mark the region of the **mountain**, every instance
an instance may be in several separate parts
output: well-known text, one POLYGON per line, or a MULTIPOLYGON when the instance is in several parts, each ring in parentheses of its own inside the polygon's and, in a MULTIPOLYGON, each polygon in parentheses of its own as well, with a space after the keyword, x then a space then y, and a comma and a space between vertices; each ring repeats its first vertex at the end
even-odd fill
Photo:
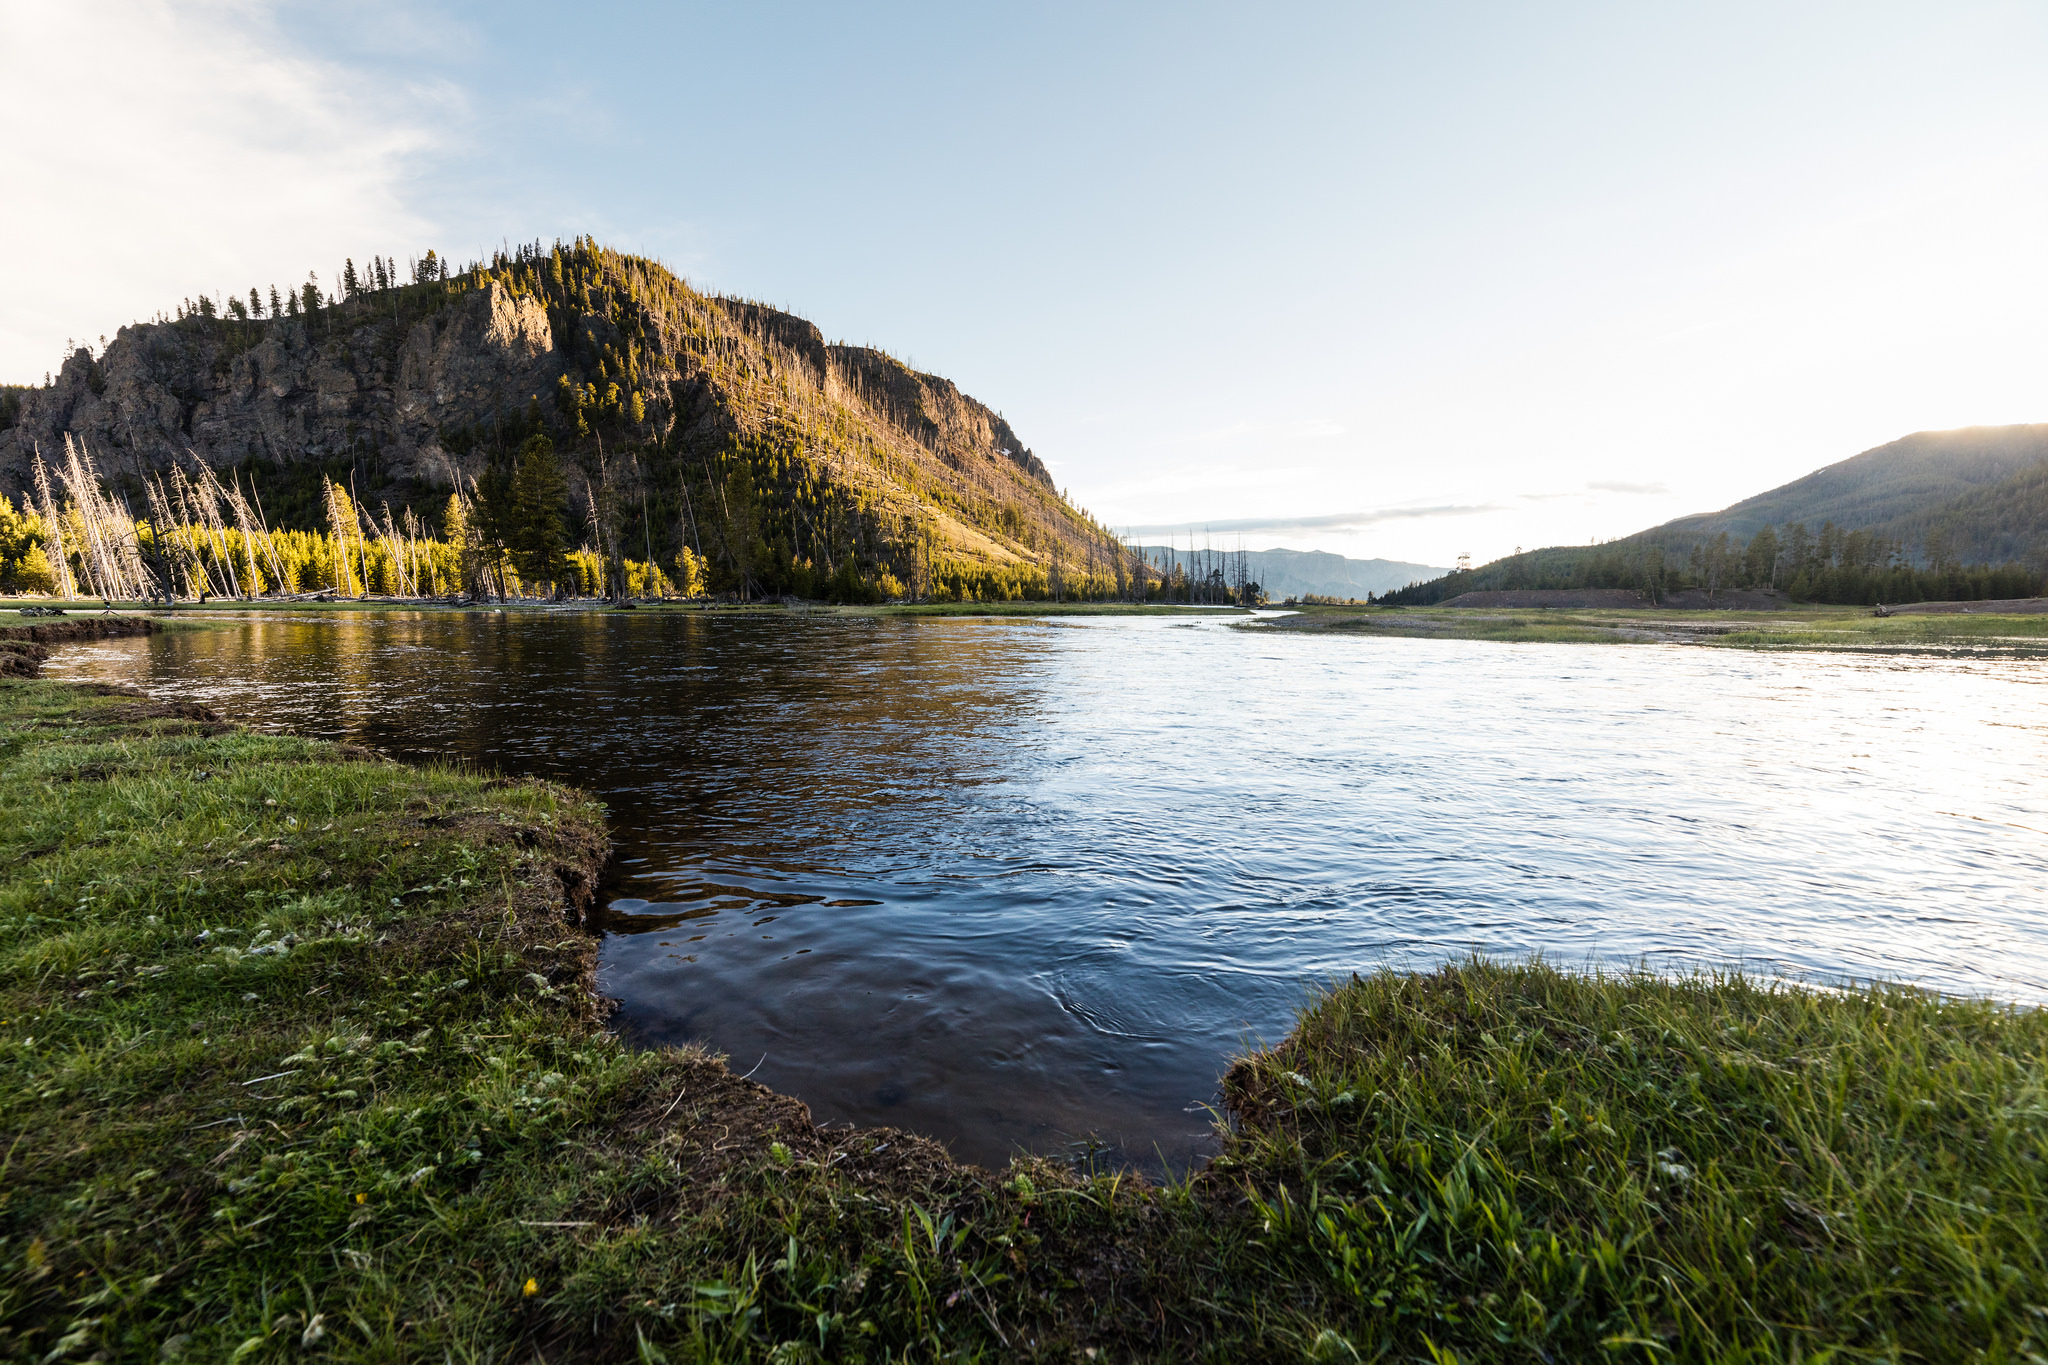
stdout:
MULTIPOLYGON (((1327 552, 1276 549, 1242 552, 1250 579, 1260 584, 1272 601, 1313 595, 1349 599, 1385 592, 1445 574, 1449 569, 1382 559, 1353 559, 1327 552)), ((1136 550, 1152 564, 1192 569, 1201 552, 1162 546, 1136 546, 1136 550)))
POLYGON ((688 543, 735 583, 763 593, 797 589, 837 563, 913 581, 947 574, 977 595, 1011 595, 1054 574, 1116 578, 1121 563, 1106 532, 1061 496, 1045 466, 996 410, 877 349, 829 344, 811 322, 759 303, 701 293, 655 262, 578 241, 518 247, 454 272, 436 259, 345 268, 342 288, 326 296, 311 282, 294 293, 200 300, 171 317, 124 327, 99 356, 79 348, 46 385, 0 390, 0 492, 20 501, 32 492, 34 458, 59 459, 67 436, 85 444, 111 488, 138 500, 143 479, 195 458, 253 487, 274 525, 320 526, 329 479, 369 507, 414 508, 432 524, 455 492, 510 464, 525 439, 546 434, 560 459, 578 524, 600 503, 617 513, 622 543, 660 558, 688 543))
POLYGON ((1764 527, 1800 522, 1816 528, 1829 521, 1845 531, 1870 530, 1917 543, 1928 527, 1951 518, 1961 523, 1955 531, 1980 548, 1967 562, 1995 562, 2024 554, 2014 537, 2039 541, 2048 524, 2037 517, 2030 530, 2005 520, 2002 533, 1989 529, 2010 495, 1999 487, 2034 476, 2048 460, 2048 423, 1917 433, 1867 451, 1716 512, 1684 517, 1638 534, 1665 544, 1687 544, 1725 532, 1747 539, 1764 527))
POLYGON ((1387 599, 1404 604, 1432 604, 1467 592, 1534 589, 1630 588, 1656 595, 1688 588, 1784 587, 1806 601, 1861 602, 2018 597, 2041 591, 2048 568, 2048 423, 1914 433, 1712 513, 1685 517, 1600 545, 1552 547, 1530 551, 1404 589, 1387 599))

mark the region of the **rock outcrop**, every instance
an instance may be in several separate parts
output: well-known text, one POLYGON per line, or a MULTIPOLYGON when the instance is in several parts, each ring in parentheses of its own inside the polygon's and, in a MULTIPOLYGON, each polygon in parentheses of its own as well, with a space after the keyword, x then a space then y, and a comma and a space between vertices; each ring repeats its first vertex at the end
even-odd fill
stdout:
POLYGON ((912 370, 886 353, 869 348, 827 344, 816 326, 804 319, 752 302, 721 299, 718 306, 743 328, 804 358, 818 387, 828 395, 850 396, 886 417, 900 431, 934 451, 1003 456, 1049 490, 1055 486, 1048 470, 1001 416, 959 390, 949 379, 912 370))
POLYGON ((14 428, 0 433, 0 490, 16 496, 28 485, 33 452, 58 453, 67 434, 85 442, 110 478, 162 469, 189 454, 217 467, 258 457, 282 464, 374 453, 386 478, 429 486, 452 486, 461 471, 440 435, 514 413, 552 389, 563 368, 557 359, 546 312, 531 298, 517 298, 496 282, 457 298, 398 334, 372 317, 345 329, 299 318, 205 325, 139 324, 123 328, 100 359, 81 349, 66 359, 52 387, 29 389, 14 428))

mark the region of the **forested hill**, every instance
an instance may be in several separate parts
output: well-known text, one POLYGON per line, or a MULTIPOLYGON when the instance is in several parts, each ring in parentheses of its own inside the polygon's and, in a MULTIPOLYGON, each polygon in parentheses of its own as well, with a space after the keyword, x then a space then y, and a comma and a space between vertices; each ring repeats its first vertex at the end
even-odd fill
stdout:
MULTIPOLYGON (((1448 572, 1442 568, 1385 559, 1354 559, 1328 552, 1275 549, 1243 552, 1246 571, 1274 602, 1313 595, 1341 599, 1360 599, 1448 572)), ((1153 545, 1135 547, 1151 564, 1190 569, 1201 552, 1186 548, 1153 545)))
POLYGON ((1808 601, 1865 602, 2026 596, 2041 591, 2048 572, 2048 423, 1915 433, 1713 513, 1685 517, 1600 545, 1548 547, 1409 586, 1384 600, 1426 605, 1472 591, 1530 588, 1627 587, 1654 594, 1680 588, 1776 586, 1808 601))
POLYGON ((700 293, 657 263, 578 241, 519 247, 456 271, 435 257, 347 266, 330 293, 318 281, 190 302, 174 316, 125 327, 100 355, 79 348, 44 385, 0 390, 0 491, 19 502, 34 494, 33 457, 61 458, 67 436, 84 443, 113 491, 136 493, 147 476, 198 459, 253 488, 273 525, 319 527, 330 479, 367 507, 413 508, 432 524, 455 492, 508 469, 530 436, 548 436, 567 476, 572 526, 604 509, 623 545, 661 560, 690 545, 729 586, 752 592, 808 592, 829 573, 890 574, 912 586, 951 574, 957 588, 1002 597, 1054 580, 1075 591, 1090 577, 1120 581, 1129 560, 1099 526, 1065 501, 1040 461, 1000 415, 941 377, 917 372, 877 349, 828 344, 813 324, 761 304, 700 293))
MULTIPOLYGON (((2013 541, 2010 521, 2002 532, 1974 512, 2002 501, 1993 490, 2040 469, 2048 460, 2048 423, 1917 433, 1873 449, 1716 512, 1678 519, 1641 534, 1672 547, 1726 533, 1747 540, 1764 527, 1801 522, 1815 528, 1830 522, 1844 531, 1869 530, 1917 544, 1936 522, 1949 521, 1957 552, 1965 563, 2000 562, 2023 555, 2030 546, 2013 541), (1988 492, 1988 501, 1970 502, 1988 492)), ((2037 505, 2034 510, 2038 530, 2048 509, 2037 505)))

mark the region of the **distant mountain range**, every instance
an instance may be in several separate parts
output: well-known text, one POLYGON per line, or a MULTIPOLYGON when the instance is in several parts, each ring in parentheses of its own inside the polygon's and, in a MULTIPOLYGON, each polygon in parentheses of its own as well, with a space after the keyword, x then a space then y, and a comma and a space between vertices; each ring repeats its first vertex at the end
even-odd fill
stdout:
MULTIPOLYGON (((1449 568, 1381 559, 1353 559, 1327 552, 1273 549, 1244 552, 1247 570, 1273 601, 1312 595, 1349 599, 1382 593, 1449 573, 1449 568)), ((1199 562, 1202 552, 1161 546, 1134 546, 1152 563, 1191 569, 1199 562)))

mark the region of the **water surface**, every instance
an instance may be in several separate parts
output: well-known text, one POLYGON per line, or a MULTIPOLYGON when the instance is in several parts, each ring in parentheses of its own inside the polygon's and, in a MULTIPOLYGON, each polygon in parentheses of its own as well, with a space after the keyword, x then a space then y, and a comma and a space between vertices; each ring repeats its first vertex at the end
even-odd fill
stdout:
POLYGON ((50 674, 122 680, 249 718, 417 756, 456 757, 582 784, 611 805, 618 850, 600 979, 635 1039, 705 1042, 828 1120, 894 1124, 938 1135, 972 1161, 1099 1142, 1127 1160, 1181 1162, 1204 1150, 1218 1071, 1237 1048, 1281 1036, 1314 983, 1387 963, 1420 966, 1468 952, 1547 955, 1562 963, 1738 964, 1823 980, 1880 976, 2030 1002, 2048 998, 2047 666, 2038 661, 1757 654, 1678 646, 1573 646, 1253 634, 1211 620, 746 619, 568 612, 303 616, 62 649, 50 674))

